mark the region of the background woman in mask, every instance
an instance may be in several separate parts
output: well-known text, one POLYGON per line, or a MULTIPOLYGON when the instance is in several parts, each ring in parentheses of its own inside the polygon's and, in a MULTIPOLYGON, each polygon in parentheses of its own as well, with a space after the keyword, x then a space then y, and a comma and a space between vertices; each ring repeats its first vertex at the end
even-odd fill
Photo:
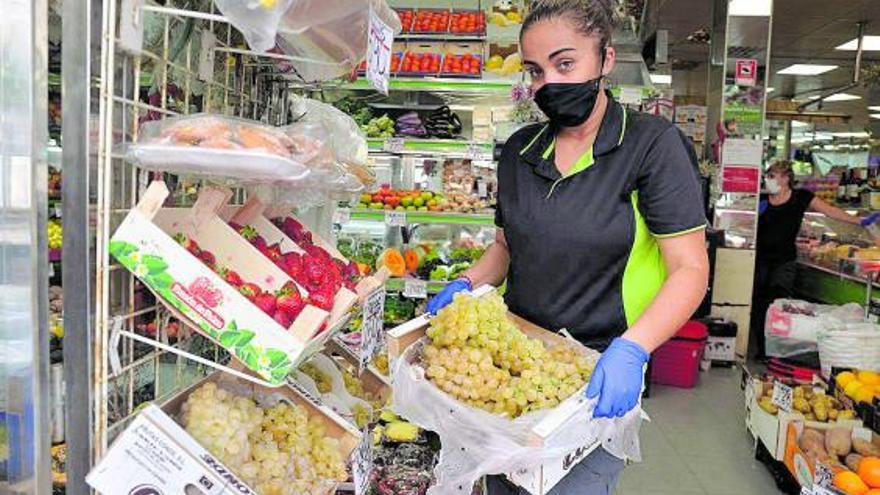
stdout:
POLYGON ((849 224, 867 226, 877 221, 880 213, 863 218, 849 214, 837 207, 827 203, 807 190, 793 188, 795 183, 792 165, 787 161, 776 161, 765 172, 765 188, 767 192, 760 198, 756 254, 756 262, 751 324, 751 333, 757 341, 757 358, 763 358, 765 354, 764 324, 767 310, 775 299, 792 297, 796 271, 796 239, 806 211, 816 211, 829 217, 849 224))
MULTIPOLYGON (((505 145, 498 165, 497 239, 477 264, 428 303, 432 314, 450 302, 454 293, 485 284, 499 285, 507 279, 506 301, 511 311, 550 330, 565 328, 580 342, 603 351, 585 394, 599 400, 593 414, 598 417, 619 417, 632 410, 639 401, 648 354, 676 333, 703 299, 707 283, 708 263, 704 240, 705 221, 696 173, 678 131, 665 119, 627 110, 606 91, 604 79, 615 67, 615 50, 610 45, 614 15, 609 2, 594 0, 540 0, 533 2, 521 30, 521 53, 537 104, 550 120, 518 130, 505 145)), ((610 495, 624 463, 599 448, 578 465, 552 490, 551 494, 610 495)), ((498 476, 489 481, 490 494, 521 492, 498 476)))

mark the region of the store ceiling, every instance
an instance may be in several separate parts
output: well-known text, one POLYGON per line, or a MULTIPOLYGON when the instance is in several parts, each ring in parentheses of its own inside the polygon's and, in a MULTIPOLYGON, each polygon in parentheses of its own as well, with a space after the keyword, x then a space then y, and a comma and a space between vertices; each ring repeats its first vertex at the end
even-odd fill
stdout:
MULTIPOLYGON (((825 90, 842 86, 852 81, 855 52, 835 50, 835 47, 856 38, 858 21, 868 21, 865 35, 880 35, 880 0, 775 0, 769 84, 775 89, 770 98, 785 97, 804 100, 825 90), (794 63, 838 65, 837 69, 818 76, 778 75, 778 71, 794 63)), ((709 45, 689 43, 686 38, 695 30, 712 25, 712 0, 656 0, 656 5, 648 11, 657 13, 657 28, 669 30, 669 57, 685 62, 705 62, 709 55, 709 45)), ((863 97, 859 100, 824 103, 822 110, 850 114, 854 116, 848 125, 838 125, 833 128, 863 129, 871 123, 877 128, 880 120, 869 118, 867 107, 880 105, 880 87, 875 86, 871 92, 860 86, 845 92, 863 97)), ((880 64, 880 51, 865 51, 861 64, 880 64)), ((705 70, 704 64, 695 70, 705 70)))

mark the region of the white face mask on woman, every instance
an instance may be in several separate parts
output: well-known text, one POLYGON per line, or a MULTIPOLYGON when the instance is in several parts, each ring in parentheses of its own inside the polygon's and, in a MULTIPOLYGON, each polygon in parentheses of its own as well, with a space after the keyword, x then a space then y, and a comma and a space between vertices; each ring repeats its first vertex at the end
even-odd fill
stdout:
POLYGON ((776 178, 769 178, 765 180, 765 184, 767 191, 771 194, 776 194, 781 191, 781 187, 778 182, 776 178))

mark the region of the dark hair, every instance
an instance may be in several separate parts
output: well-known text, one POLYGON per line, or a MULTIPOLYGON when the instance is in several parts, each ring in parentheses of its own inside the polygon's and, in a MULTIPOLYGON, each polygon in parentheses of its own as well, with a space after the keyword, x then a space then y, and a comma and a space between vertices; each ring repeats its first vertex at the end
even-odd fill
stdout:
POLYGON ((766 173, 776 173, 781 174, 787 176, 789 181, 788 183, 789 187, 794 187, 795 183, 795 176, 791 162, 787 160, 777 160, 770 165, 766 170, 766 173))
POLYGON ((611 0, 535 0, 523 22, 520 33, 520 38, 531 27, 541 21, 562 18, 572 23, 576 30, 586 36, 597 36, 600 42, 599 47, 601 51, 610 44, 612 34, 615 27, 615 13, 611 0))

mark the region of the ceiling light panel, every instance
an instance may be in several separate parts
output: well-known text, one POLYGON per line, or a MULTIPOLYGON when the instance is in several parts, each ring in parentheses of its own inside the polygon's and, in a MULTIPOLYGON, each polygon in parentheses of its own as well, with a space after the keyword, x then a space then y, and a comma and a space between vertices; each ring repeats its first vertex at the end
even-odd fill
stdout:
POLYGON ((835 65, 798 64, 793 64, 777 72, 778 74, 791 75, 818 75, 839 68, 835 65))
POLYGON ((655 74, 650 74, 650 78, 653 84, 672 84, 672 75, 655 74))
MULTIPOLYGON (((863 36, 863 42, 862 47, 863 51, 880 51, 880 36, 863 36)), ((847 42, 836 47, 836 50, 840 50, 857 51, 858 38, 855 38, 847 42)))

